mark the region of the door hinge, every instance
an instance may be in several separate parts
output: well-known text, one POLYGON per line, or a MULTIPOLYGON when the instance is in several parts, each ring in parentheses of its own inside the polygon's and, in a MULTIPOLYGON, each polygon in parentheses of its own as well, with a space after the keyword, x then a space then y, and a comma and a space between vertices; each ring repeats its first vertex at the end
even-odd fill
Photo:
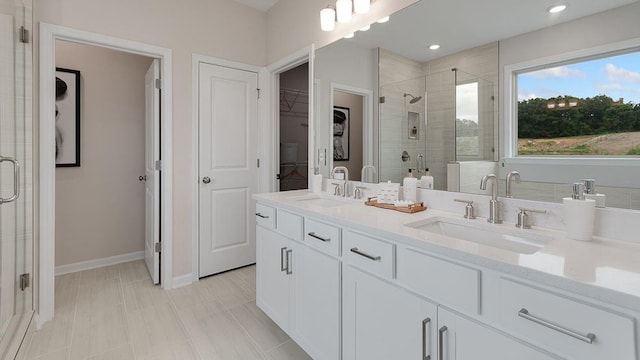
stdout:
POLYGON ((257 168, 260 168, 260 160, 258 157, 257 162, 257 168))
POLYGON ((157 160, 156 162, 155 160, 155 170, 160 171, 162 170, 162 162, 161 160, 157 160))
POLYGON ((257 88, 257 98, 260 99, 261 93, 261 89, 259 88, 257 88))
POLYGON ((154 251, 157 253, 161 253, 162 249, 162 244, 159 242, 157 242, 156 244, 155 242, 154 251))
POLYGON ((23 291, 28 287, 30 286, 30 274, 28 273, 24 273, 26 274, 21 274, 19 278, 19 282, 20 290, 23 291))
POLYGON ((21 26, 19 32, 19 41, 23 43, 28 44, 29 42, 29 30, 27 29, 23 26, 21 26))
POLYGON ((162 89, 162 80, 158 78, 159 79, 155 79, 155 85, 156 89, 162 89))

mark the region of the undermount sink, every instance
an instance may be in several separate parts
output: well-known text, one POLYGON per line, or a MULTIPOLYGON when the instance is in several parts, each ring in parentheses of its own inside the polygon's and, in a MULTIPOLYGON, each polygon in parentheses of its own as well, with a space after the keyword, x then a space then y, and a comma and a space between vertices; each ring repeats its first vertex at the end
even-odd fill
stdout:
POLYGON ((323 207, 332 207, 344 205, 349 203, 349 201, 345 199, 339 198, 331 198, 327 196, 323 196, 316 194, 309 194, 311 195, 306 195, 292 198, 292 200, 309 203, 309 204, 318 206, 323 207))
POLYGON ((453 219, 437 217, 407 224, 405 226, 428 232, 442 235, 457 239, 463 240, 524 254, 532 254, 542 249, 546 244, 552 240, 552 237, 529 232, 530 230, 509 229, 504 225, 499 225, 483 224, 478 222, 461 219, 453 219))

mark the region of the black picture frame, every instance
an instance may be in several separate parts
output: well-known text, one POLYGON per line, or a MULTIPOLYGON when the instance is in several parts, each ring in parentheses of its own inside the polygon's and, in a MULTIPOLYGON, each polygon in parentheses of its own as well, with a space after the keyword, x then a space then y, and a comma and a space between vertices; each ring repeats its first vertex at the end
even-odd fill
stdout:
POLYGON ((56 67, 56 97, 55 101, 56 107, 56 140, 56 167, 80 167, 81 142, 81 135, 80 131, 81 119, 81 76, 80 71, 71 69, 56 67))
POLYGON ((334 106, 333 113, 333 157, 334 161, 349 161, 350 145, 350 108, 338 106, 334 106))

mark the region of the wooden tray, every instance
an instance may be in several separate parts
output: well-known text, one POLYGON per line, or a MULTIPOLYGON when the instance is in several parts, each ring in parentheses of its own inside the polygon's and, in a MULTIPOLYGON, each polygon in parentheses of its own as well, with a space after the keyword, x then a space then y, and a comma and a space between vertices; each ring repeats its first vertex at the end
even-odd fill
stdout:
POLYGON ((398 207, 392 204, 386 204, 378 203, 375 198, 369 198, 365 201, 365 205, 370 206, 386 209, 394 210, 406 213, 415 213, 423 211, 427 209, 422 202, 414 204, 409 205, 409 207, 398 207))

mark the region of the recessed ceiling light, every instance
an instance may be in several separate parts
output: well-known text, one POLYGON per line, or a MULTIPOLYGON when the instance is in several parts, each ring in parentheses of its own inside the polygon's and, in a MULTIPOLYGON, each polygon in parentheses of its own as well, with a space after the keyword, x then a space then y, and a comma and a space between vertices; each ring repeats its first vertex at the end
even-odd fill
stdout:
POLYGON ((366 25, 366 26, 360 29, 360 31, 368 31, 371 27, 370 25, 366 25))
POLYGON ((354 33, 350 33, 344 36, 345 39, 349 39, 353 38, 355 34, 354 33))
POLYGON ((387 17, 384 17, 377 21, 379 23, 385 23, 389 21, 390 20, 390 16, 385 16, 387 17))
POLYGON ((560 5, 556 5, 549 8, 546 10, 550 13, 558 13, 566 9, 567 7, 567 6, 562 4, 560 5))
POLYGON ((436 50, 440 48, 440 45, 436 44, 433 44, 429 46, 429 49, 432 50, 436 50))

